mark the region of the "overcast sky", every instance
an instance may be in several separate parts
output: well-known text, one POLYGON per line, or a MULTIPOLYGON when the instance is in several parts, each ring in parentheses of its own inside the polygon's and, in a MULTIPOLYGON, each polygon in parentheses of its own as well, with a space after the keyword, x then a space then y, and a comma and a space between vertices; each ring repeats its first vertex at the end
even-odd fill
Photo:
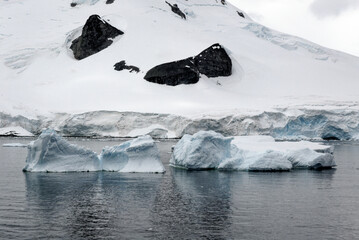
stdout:
POLYGON ((227 0, 248 14, 256 21, 266 26, 277 30, 304 38, 324 46, 349 53, 354 55, 359 56, 359 0, 227 0))

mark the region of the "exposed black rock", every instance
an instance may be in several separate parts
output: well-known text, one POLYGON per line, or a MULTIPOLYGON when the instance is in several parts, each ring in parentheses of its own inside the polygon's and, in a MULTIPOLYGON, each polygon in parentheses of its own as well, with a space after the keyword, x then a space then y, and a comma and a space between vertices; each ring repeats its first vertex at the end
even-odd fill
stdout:
POLYGON ((223 47, 217 43, 202 51, 201 53, 194 57, 194 64, 198 69, 200 73, 205 75, 208 77, 231 76, 232 72, 232 63, 230 58, 223 47))
POLYGON ((78 6, 77 5, 77 3, 72 2, 70 5, 72 7, 78 6))
POLYGON ((130 65, 126 65, 126 62, 123 60, 119 62, 114 65, 114 69, 118 71, 120 71, 125 70, 125 69, 130 71, 131 72, 135 72, 137 73, 141 70, 138 67, 130 65))
POLYGON ((106 4, 110 4, 114 3, 115 0, 106 0, 106 4))
POLYGON ((226 5, 226 1, 225 0, 221 0, 222 5, 226 5))
POLYGON ((147 81, 160 84, 164 84, 174 86, 182 84, 193 84, 199 82, 199 73, 197 67, 193 64, 193 60, 190 58, 182 60, 168 63, 162 64, 150 69, 144 77, 147 81))
POLYGON ((241 12, 237 11, 238 15, 243 18, 245 18, 245 15, 241 12))
POLYGON ((165 1, 171 8, 172 12, 173 12, 181 17, 181 18, 186 19, 186 15, 180 10, 177 4, 173 4, 173 5, 169 3, 166 1, 165 1))
POLYGON ((115 38, 116 36, 124 34, 122 31, 112 26, 97 15, 91 15, 82 29, 82 35, 73 41, 70 47, 73 51, 75 58, 79 60, 83 59, 100 51, 110 46, 114 42, 111 39, 115 38))
POLYGON ((199 73, 203 74, 209 77, 230 76, 232 72, 232 63, 230 58, 224 49, 220 44, 217 43, 206 49, 196 56, 192 57, 186 59, 159 65, 153 68, 148 71, 144 78, 148 81, 161 84, 165 84, 169 85, 174 86, 181 84, 193 84, 199 82, 199 73))

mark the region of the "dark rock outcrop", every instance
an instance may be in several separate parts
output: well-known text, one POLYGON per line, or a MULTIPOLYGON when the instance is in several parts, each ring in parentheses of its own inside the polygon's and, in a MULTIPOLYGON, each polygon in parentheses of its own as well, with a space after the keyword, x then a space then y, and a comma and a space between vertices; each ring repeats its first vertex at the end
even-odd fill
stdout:
POLYGON ((100 51, 108 47, 113 43, 112 39, 120 35, 124 34, 122 31, 112 26, 97 15, 91 15, 82 29, 82 35, 73 41, 70 47, 74 53, 74 57, 79 60, 83 59, 100 51))
POLYGON ((201 53, 194 57, 194 64, 198 69, 200 73, 205 75, 209 77, 230 76, 232 72, 232 63, 230 58, 224 49, 220 44, 216 43, 203 51, 201 53))
POLYGON ((221 0, 222 5, 226 5, 227 4, 225 0, 221 0))
POLYGON ((130 65, 126 65, 126 62, 123 60, 119 62, 114 65, 114 69, 118 71, 120 71, 125 70, 125 69, 130 71, 131 72, 135 72, 137 73, 141 70, 138 67, 130 65))
POLYGON ((173 5, 169 3, 166 1, 165 1, 171 8, 172 12, 173 12, 181 17, 181 18, 186 19, 186 15, 180 10, 177 4, 173 4, 173 5))
POLYGON ((77 5, 77 3, 73 2, 69 5, 72 7, 78 6, 77 5))
POLYGON ((216 43, 203 51, 195 57, 191 57, 186 59, 159 65, 149 70, 145 76, 145 80, 156 83, 169 85, 174 86, 181 84, 193 84, 199 82, 199 74, 203 74, 209 77, 230 76, 232 72, 232 63, 230 58, 224 49, 220 44, 216 43))
POLYGON ((241 12, 237 11, 237 13, 240 17, 245 18, 245 15, 241 12))
POLYGON ((106 4, 110 4, 114 3, 115 0, 106 0, 106 4))
POLYGON ((144 77, 147 81, 160 84, 164 84, 172 86, 183 84, 193 84, 199 82, 199 73, 197 67, 193 64, 193 60, 189 58, 190 59, 186 59, 178 61, 162 64, 150 69, 144 77))

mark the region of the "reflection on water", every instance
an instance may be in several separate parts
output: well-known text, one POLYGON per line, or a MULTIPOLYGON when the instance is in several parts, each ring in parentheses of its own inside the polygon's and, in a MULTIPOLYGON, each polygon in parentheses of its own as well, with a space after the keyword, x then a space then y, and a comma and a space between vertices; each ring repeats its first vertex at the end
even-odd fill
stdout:
MULTIPOLYGON (((167 168, 166 174, 131 174, 98 172, 86 173, 21 173, 27 150, 0 148, 0 159, 2 166, 0 170, 0 239, 161 239, 355 239, 359 234, 359 211, 358 207, 359 191, 359 145, 341 145, 334 147, 338 169, 319 172, 303 170, 282 173, 206 171, 186 171, 168 167, 169 154, 172 142, 159 143, 162 160, 167 168)), ((100 142, 98 147, 102 147, 109 143, 100 142)), ((88 143, 95 146, 96 142, 92 141, 88 143)))
POLYGON ((156 197, 155 205, 151 212, 151 220, 154 232, 153 236, 156 238, 166 238, 164 237, 175 238, 181 236, 184 238, 192 239, 199 236, 209 239, 220 239, 230 234, 227 230, 231 223, 230 214, 231 216, 231 206, 230 175, 216 171, 211 171, 207 172, 203 171, 199 172, 194 171, 190 172, 178 169, 170 169, 171 175, 166 182, 162 182, 161 188, 156 197))
POLYGON ((71 238, 96 239, 103 237, 115 237, 113 231, 120 233, 123 232, 129 232, 129 227, 139 226, 139 222, 148 214, 154 201, 158 188, 164 175, 128 174, 107 173, 101 172, 95 172, 93 173, 69 173, 65 174, 29 173, 24 173, 26 180, 27 202, 34 204, 30 210, 33 215, 37 216, 37 221, 42 222, 41 229, 48 229, 55 222, 63 222, 65 225, 58 229, 53 229, 56 236, 70 236, 71 238))

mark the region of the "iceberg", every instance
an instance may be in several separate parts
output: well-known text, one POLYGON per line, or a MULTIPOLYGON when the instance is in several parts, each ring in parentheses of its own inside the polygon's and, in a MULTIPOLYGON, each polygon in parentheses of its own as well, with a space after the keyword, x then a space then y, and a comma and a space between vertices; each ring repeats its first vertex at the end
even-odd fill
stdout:
POLYGON ((242 149, 238 149, 238 148, 234 146, 234 153, 232 158, 224 159, 218 167, 218 169, 225 170, 255 171, 288 171, 292 169, 292 165, 290 161, 286 158, 285 154, 278 151, 269 150, 265 151, 250 151, 242 149))
POLYGON ((23 170, 26 172, 73 172, 96 171, 138 172, 165 172, 165 168, 160 160, 159 152, 155 143, 150 136, 145 136, 122 143, 121 145, 104 148, 100 156, 91 150, 70 143, 60 136, 53 130, 44 130, 36 141, 32 141, 28 146, 28 154, 26 160, 26 165, 23 170))
POLYGON ((179 142, 174 147, 172 156, 170 162, 172 166, 188 169, 198 170, 203 169, 213 169, 217 168, 219 164, 222 160, 227 158, 231 156, 231 142, 233 138, 229 137, 225 137, 222 135, 213 131, 200 131, 192 136, 187 134, 183 136, 179 142))
POLYGON ((192 135, 185 135, 174 147, 170 163, 174 166, 195 170, 211 169, 228 170, 253 171, 289 171, 293 169, 301 168, 318 170, 330 168, 336 166, 332 152, 332 147, 306 141, 296 142, 276 142, 273 137, 267 136, 256 136, 224 137, 220 134, 210 131, 208 132, 202 131, 192 135))
POLYGON ((156 145, 154 141, 151 137, 147 135, 125 142, 118 146, 106 147, 102 150, 100 157, 102 164, 102 169, 105 171, 132 172, 145 172, 162 173, 166 171, 160 159, 159 152, 156 145))
POLYGON ((57 134, 54 130, 44 130, 37 140, 30 142, 28 149, 28 154, 26 160, 26 165, 22 171, 37 172, 72 172, 95 171, 99 171, 101 170, 99 158, 96 153, 90 150, 70 143, 57 134))

